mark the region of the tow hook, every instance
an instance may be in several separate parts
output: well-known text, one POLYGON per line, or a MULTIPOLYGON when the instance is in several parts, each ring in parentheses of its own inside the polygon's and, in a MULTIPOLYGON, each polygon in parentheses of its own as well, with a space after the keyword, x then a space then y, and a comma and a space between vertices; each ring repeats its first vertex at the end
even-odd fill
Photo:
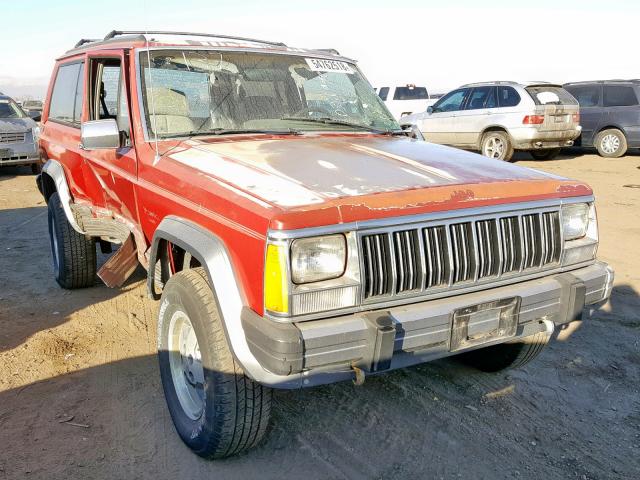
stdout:
POLYGON ((354 364, 352 363, 351 367, 355 375, 355 377, 353 380, 354 385, 359 386, 363 385, 365 381, 365 372, 354 364))

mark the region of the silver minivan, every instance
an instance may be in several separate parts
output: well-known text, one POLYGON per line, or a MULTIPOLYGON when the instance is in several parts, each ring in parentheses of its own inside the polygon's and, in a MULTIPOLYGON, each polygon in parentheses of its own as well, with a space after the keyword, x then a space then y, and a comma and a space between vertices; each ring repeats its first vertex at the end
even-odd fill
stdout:
POLYGON ((543 82, 518 83, 514 82, 486 82, 465 85, 448 93, 424 112, 403 117, 402 124, 416 124, 428 141, 478 151, 491 158, 510 160, 515 150, 528 150, 535 159, 552 159, 559 153, 561 148, 571 146, 581 132, 578 102, 562 86, 543 82))

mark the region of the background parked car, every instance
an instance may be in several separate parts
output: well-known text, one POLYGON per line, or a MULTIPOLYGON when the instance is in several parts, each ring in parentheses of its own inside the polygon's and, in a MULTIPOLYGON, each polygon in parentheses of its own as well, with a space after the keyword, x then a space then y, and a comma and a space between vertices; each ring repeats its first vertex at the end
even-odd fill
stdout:
POLYGON ((40 170, 40 162, 37 145, 37 138, 39 134, 39 130, 35 121, 27 116, 15 102, 14 100, 6 96, 0 96, 0 166, 17 165, 30 165, 35 174, 40 170))
POLYGON ((427 141, 481 151, 485 156, 510 161, 515 150, 527 150, 536 159, 550 159, 556 156, 562 147, 571 146, 580 133, 578 103, 562 86, 541 82, 529 83, 503 82, 488 82, 465 85, 445 95, 425 112, 404 117, 402 122, 416 124, 424 134, 427 141))
POLYGON ((399 119, 416 112, 420 112, 425 111, 427 107, 435 103, 437 99, 441 97, 441 94, 430 95, 426 87, 408 84, 404 86, 392 87, 381 87, 375 89, 379 96, 385 103, 387 107, 395 118, 399 119))
POLYGON ((41 116, 42 112, 43 105, 42 101, 38 100, 26 100, 22 102, 21 107, 26 114, 31 118, 36 119, 34 120, 39 121, 39 117, 41 116))
POLYGON ((595 147, 601 156, 612 158, 623 156, 629 148, 640 148, 640 80, 611 80, 607 81, 593 81, 569 83, 563 86, 578 100, 580 107, 582 133, 576 144, 585 147, 595 147))

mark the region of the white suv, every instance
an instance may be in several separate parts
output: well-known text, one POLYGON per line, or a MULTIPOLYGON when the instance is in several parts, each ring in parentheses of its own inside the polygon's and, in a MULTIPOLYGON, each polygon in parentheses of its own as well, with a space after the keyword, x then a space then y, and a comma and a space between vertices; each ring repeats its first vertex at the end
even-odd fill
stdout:
POLYGON ((562 147, 571 146, 581 132, 578 102, 562 86, 546 83, 487 82, 465 85, 448 93, 424 112, 403 117, 402 122, 416 124, 427 141, 480 151, 486 156, 509 161, 515 150, 527 150, 536 159, 550 159, 555 157, 562 147))
POLYGON ((415 112, 424 112, 429 106, 434 104, 441 95, 430 95, 426 87, 418 86, 412 84, 408 84, 404 86, 375 88, 376 91, 394 117, 399 120, 415 112))

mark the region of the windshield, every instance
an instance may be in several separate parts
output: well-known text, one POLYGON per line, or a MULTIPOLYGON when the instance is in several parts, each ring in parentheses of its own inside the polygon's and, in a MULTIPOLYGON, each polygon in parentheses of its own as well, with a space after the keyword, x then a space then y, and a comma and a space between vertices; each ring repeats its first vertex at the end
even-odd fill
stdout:
POLYGON ((26 115, 22 111, 13 101, 9 100, 0 100, 0 118, 22 118, 26 115))
POLYGON ((263 132, 346 131, 395 131, 401 128, 388 111, 371 86, 354 65, 345 62, 297 56, 239 52, 223 52, 208 50, 156 50, 150 52, 150 68, 146 52, 141 52, 140 59, 142 66, 142 88, 148 131, 164 138, 184 136, 229 133, 248 131, 263 132))

